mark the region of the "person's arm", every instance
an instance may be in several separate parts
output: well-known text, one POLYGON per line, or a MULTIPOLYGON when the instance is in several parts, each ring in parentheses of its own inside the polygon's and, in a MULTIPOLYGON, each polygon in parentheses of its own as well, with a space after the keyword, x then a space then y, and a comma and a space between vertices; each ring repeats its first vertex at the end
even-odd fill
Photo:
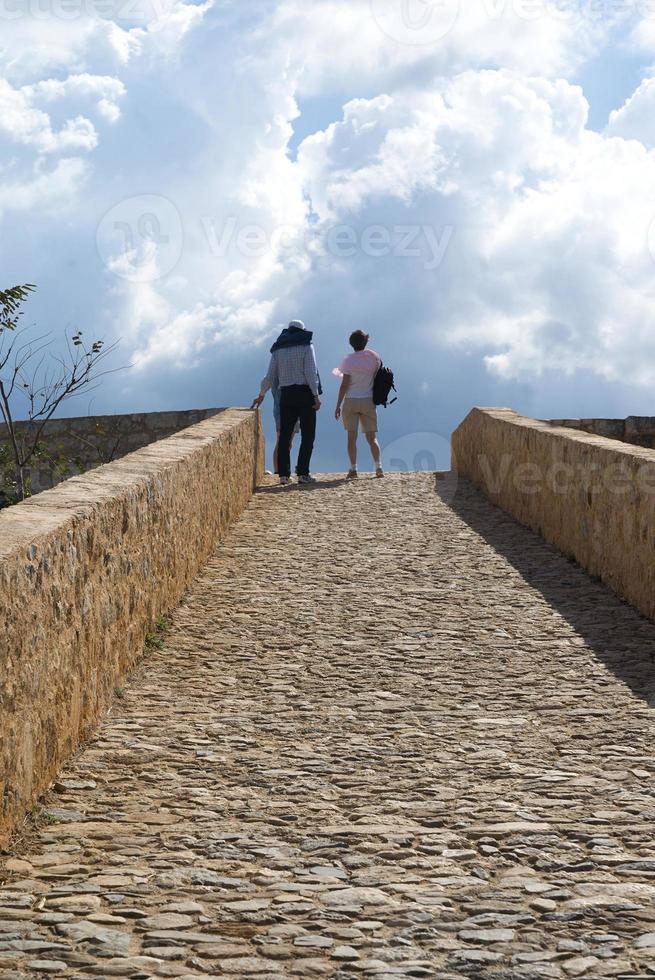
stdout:
POLYGON ((259 394, 253 401, 250 409, 258 408, 262 403, 266 394, 278 381, 278 366, 276 354, 272 353, 271 358, 266 376, 262 380, 259 394))
POLYGON ((310 343, 306 350, 303 363, 305 380, 307 384, 310 388, 314 396, 316 410, 320 409, 321 403, 318 391, 318 372, 314 348, 310 343))
POLYGON ((351 385, 352 377, 348 374, 344 374, 342 380, 338 395, 338 399, 335 414, 336 420, 340 419, 342 412, 342 403, 351 385))

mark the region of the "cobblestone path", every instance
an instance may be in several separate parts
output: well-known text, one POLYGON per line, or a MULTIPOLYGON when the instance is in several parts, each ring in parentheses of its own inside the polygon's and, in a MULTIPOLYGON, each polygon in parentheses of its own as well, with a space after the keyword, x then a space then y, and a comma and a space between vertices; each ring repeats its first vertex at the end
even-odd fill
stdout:
POLYGON ((129 977, 540 978, 655 977, 655 725, 655 628, 587 575, 463 485, 451 506, 432 475, 345 482, 330 476, 316 489, 264 487, 216 553, 179 609, 163 649, 149 652, 95 738, 61 776, 46 804, 50 820, 9 859, 0 893, 0 977, 129 977))

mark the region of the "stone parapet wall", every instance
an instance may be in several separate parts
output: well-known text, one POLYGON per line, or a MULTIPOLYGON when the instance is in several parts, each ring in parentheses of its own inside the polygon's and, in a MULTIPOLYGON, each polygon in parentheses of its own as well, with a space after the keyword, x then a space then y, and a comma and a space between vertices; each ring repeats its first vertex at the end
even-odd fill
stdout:
POLYGON ((489 499, 577 561, 649 617, 655 617, 655 451, 575 430, 523 417, 508 409, 474 409, 453 434, 453 467, 482 491, 489 499))
POLYGON ((145 637, 158 617, 174 607, 231 522, 243 511, 264 471, 264 444, 258 413, 228 409, 217 416, 0 512, 0 842, 6 838, 108 706, 115 690, 143 650, 145 637))
MULTIPOLYGON (((222 409, 206 409, 51 419, 46 425, 40 441, 45 451, 28 472, 32 494, 52 488, 63 480, 110 462, 218 414, 222 409)), ((16 422, 17 436, 29 436, 31 427, 29 422, 16 422)), ((0 447, 9 440, 7 426, 0 423, 0 447)))
POLYGON ((579 419, 559 419, 549 420, 549 424, 558 427, 567 427, 621 441, 646 448, 655 448, 655 417, 630 416, 624 419, 607 419, 601 418, 579 419))

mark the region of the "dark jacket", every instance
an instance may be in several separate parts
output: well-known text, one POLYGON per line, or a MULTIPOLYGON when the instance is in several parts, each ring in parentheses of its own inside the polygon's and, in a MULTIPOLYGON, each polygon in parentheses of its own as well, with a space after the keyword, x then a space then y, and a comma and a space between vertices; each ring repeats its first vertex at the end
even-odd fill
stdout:
MULTIPOLYGON (((271 348, 271 354, 281 349, 299 346, 309 346, 312 342, 314 332, 294 326, 289 326, 283 330, 271 348)), ((317 372, 318 386, 319 395, 323 395, 323 390, 319 372, 317 372)))
POLYGON ((287 327, 281 333, 271 348, 271 354, 280 349, 298 346, 306 346, 312 343, 313 336, 313 332, 308 330, 297 327, 287 327))

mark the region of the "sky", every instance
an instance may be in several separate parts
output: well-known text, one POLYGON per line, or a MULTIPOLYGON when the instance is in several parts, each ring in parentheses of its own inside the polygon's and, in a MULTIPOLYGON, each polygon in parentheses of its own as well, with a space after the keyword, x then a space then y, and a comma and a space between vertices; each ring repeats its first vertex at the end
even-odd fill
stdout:
MULTIPOLYGON (((345 470, 345 435, 333 418, 338 382, 333 376, 353 329, 363 328, 397 379, 398 402, 381 413, 381 440, 388 468, 446 468, 450 434, 473 406, 507 406, 538 418, 655 414, 655 0, 312 0, 205 0, 0 0, 0 288, 28 281, 37 285, 24 322, 60 342, 67 331, 120 342, 115 373, 90 397, 67 404, 64 415, 248 405, 257 394, 272 342, 289 319, 302 319, 313 332, 325 389, 313 469, 345 470)), ((269 442, 272 438, 272 403, 262 406, 269 442)))

